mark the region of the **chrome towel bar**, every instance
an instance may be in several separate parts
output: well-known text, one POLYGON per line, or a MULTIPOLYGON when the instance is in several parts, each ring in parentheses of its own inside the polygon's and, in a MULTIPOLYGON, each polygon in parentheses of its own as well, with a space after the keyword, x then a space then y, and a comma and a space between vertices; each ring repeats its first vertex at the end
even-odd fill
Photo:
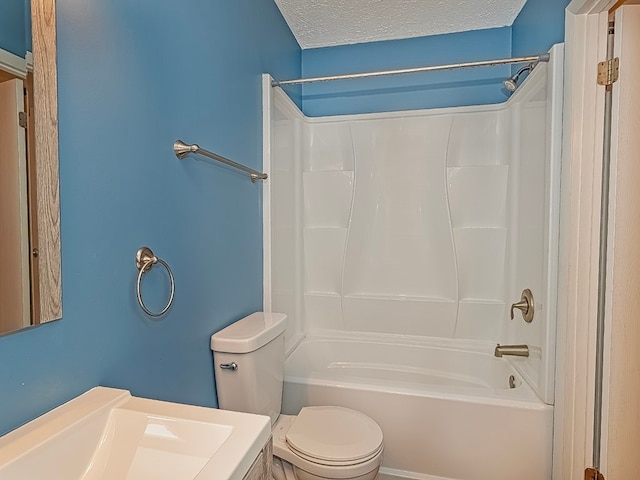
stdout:
POLYGON ((254 184, 258 180, 266 180, 269 176, 265 173, 259 172, 222 156, 209 151, 200 147, 196 144, 192 144, 190 145, 185 143, 181 140, 177 140, 174 144, 173 148, 175 154, 178 159, 183 159, 188 155, 192 153, 202 155, 220 162, 249 174, 251 180, 254 184))

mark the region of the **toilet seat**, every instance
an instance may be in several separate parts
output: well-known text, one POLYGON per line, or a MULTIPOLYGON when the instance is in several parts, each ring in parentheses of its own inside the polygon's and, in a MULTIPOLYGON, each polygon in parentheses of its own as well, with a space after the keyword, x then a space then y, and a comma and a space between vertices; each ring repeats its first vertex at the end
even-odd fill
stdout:
POLYGON ((300 453, 301 452, 296 451, 289 446, 290 449, 294 454, 303 459, 316 464, 321 465, 333 467, 341 467, 355 465, 366 462, 381 453, 383 449, 383 444, 378 449, 370 455, 362 459, 357 462, 352 462, 346 461, 342 462, 338 461, 320 460, 314 458, 300 453))
MULTIPOLYGON (((383 450, 383 437, 379 426, 371 419, 360 412, 340 407, 304 407, 298 416, 281 415, 273 426, 273 454, 297 468, 321 477, 336 479, 352 479, 376 470, 380 467, 383 450), (343 436, 338 436, 332 428, 336 421, 344 421, 347 428, 353 429, 343 436), (342 442, 347 446, 340 452, 342 442)), ((338 433, 342 434, 344 429, 338 429, 338 433)))
POLYGON ((302 457, 314 462, 327 465, 349 465, 362 462, 374 456, 381 449, 383 438, 382 431, 376 422, 359 411, 337 406, 322 406, 318 407, 305 407, 301 410, 286 435, 286 441, 291 449, 302 457))

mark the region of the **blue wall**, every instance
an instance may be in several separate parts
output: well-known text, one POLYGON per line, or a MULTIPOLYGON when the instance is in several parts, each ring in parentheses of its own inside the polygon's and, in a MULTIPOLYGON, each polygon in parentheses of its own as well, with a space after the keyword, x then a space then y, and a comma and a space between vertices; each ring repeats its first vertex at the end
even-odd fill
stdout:
POLYGON ((514 56, 524 56, 547 52, 553 44, 564 42, 565 14, 565 9, 571 0, 528 0, 512 25, 512 48, 514 56))
POLYGON ((24 18, 25 32, 24 30, 25 38, 25 51, 32 51, 32 35, 31 12, 31 5, 30 0, 24 0, 24 18))
POLYGON ((26 14, 25 9, 27 0, 2 0, 0 3, 0 48, 14 54, 24 58, 27 49, 26 42, 27 35, 25 22, 26 14))
MULTIPOLYGON (((272 0, 97 1, 58 0, 59 121, 63 298, 63 320, 0 338, 0 433, 5 432, 98 384, 126 388, 138 395, 215 407, 215 390, 209 338, 212 333, 262 306, 261 186, 234 171, 196 159, 178 161, 172 154, 172 143, 180 137, 258 169, 261 164, 261 72, 270 72, 281 78, 300 76, 300 49, 272 0), (160 321, 144 316, 135 299, 135 251, 147 244, 173 268, 176 280, 175 305, 160 321)), ((160 309, 167 293, 166 276, 159 267, 145 277, 143 293, 151 309, 160 309)))
MULTIPOLYGON (((193 159, 177 161, 170 150, 174 140, 181 137, 259 169, 261 152, 261 111, 260 72, 270 72, 277 78, 299 78, 301 62, 305 76, 394 68, 509 56, 515 55, 541 51, 562 38, 564 7, 568 0, 530 0, 512 27, 415 39, 304 51, 304 58, 272 0, 215 0, 155 1, 97 0, 93 2, 58 0, 61 207, 64 320, 0 338, 0 433, 5 432, 98 384, 130 389, 133 394, 215 407, 215 390, 208 336, 241 316, 261 307, 262 275, 260 186, 222 167, 193 159), (166 317, 153 321, 140 312, 134 297, 135 268, 133 258, 137 248, 147 244, 174 269, 177 285, 175 305, 166 317)), ((500 82, 508 73, 508 67, 432 74, 425 81, 412 77, 306 86, 302 105, 308 115, 319 115, 503 102, 500 82)), ((145 278, 144 296, 153 309, 161 308, 167 288, 165 275, 157 268, 145 278)))
MULTIPOLYGON (((405 75, 381 78, 329 82, 304 85, 302 103, 305 114, 315 116, 443 107, 477 104, 486 104, 502 102, 507 98, 502 88, 502 80, 511 74, 508 66, 405 75)), ((408 39, 304 50, 302 58, 302 69, 305 77, 405 68, 511 57, 511 27, 499 28, 408 39)))
MULTIPOLYGON (((531 55, 548 51, 551 46, 564 40, 564 11, 570 0, 528 0, 511 27, 507 27, 401 40, 304 50, 302 58, 304 77, 394 69, 516 56, 531 55)), ((512 67, 468 69, 449 72, 439 72, 362 80, 354 80, 311 84, 303 86, 302 103, 305 114, 315 116, 499 103, 508 99, 501 81, 511 74, 512 67)), ((517 70, 523 65, 513 67, 517 70)))

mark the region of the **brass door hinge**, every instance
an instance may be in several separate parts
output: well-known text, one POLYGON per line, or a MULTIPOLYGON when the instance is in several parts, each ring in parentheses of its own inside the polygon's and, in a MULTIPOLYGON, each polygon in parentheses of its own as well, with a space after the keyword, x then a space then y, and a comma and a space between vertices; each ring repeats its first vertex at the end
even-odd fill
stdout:
POLYGON ((585 480, 605 480, 605 479, 604 475, 597 470, 592 468, 586 468, 585 471, 585 480))
POLYGON ((598 68, 597 81, 598 85, 608 86, 611 85, 617 81, 619 77, 619 58, 618 57, 602 62, 598 63, 598 68))
POLYGON ((19 126, 26 129, 27 127, 27 116, 25 112, 19 112, 19 116, 18 120, 19 126))

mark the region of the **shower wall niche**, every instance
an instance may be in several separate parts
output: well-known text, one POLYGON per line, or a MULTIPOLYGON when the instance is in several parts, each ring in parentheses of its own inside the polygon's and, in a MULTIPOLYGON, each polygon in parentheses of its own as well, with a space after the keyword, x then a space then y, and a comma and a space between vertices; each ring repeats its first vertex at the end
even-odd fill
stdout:
POLYGON ((291 319, 286 342, 292 346, 304 332, 352 332, 530 344, 532 356, 517 366, 542 397, 551 402, 555 327, 555 280, 557 267, 559 148, 562 75, 562 46, 555 46, 550 64, 540 64, 508 102, 496 105, 315 118, 306 118, 279 88, 273 89, 265 79, 265 167, 271 175, 265 191, 265 308, 287 313, 291 319), (536 320, 528 325, 519 317, 509 320, 509 306, 518 301, 523 287, 532 289, 536 298, 536 320))

